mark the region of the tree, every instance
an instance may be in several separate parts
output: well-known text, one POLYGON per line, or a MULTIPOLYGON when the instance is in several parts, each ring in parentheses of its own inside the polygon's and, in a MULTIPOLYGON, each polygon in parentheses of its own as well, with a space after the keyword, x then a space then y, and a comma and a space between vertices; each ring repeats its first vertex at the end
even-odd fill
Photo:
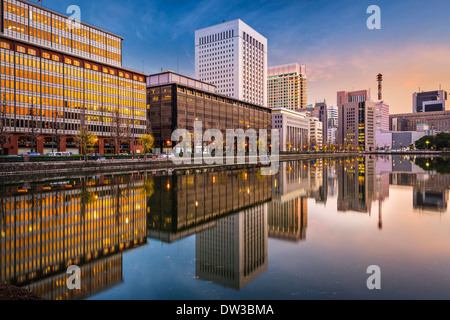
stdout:
POLYGON ((421 138, 415 142, 415 145, 417 149, 422 150, 430 149, 435 143, 435 137, 433 136, 428 135, 421 138))
POLYGON ((434 141, 436 146, 437 150, 448 150, 450 147, 450 133, 445 132, 441 132, 437 134, 434 141))
POLYGON ((29 124, 30 140, 31 152, 37 152, 37 139, 39 132, 40 122, 38 119, 38 113, 35 109, 33 105, 31 105, 29 109, 29 124))
POLYGON ((117 154, 120 154, 120 147, 121 141, 126 140, 128 143, 131 139, 132 135, 131 129, 130 131, 129 122, 127 126, 127 124, 121 114, 119 108, 116 108, 116 109, 113 113, 112 121, 111 126, 111 138, 114 142, 116 146, 117 154))
POLYGON ((89 132, 89 131, 85 125, 82 125, 79 132, 75 138, 76 143, 80 146, 80 148, 81 154, 84 156, 85 162, 87 153, 92 151, 95 144, 98 139, 97 136, 96 136, 89 132))
POLYGON ((154 137, 150 134, 145 134, 140 137, 138 141, 143 147, 144 154, 149 152, 153 149, 154 145, 154 137))

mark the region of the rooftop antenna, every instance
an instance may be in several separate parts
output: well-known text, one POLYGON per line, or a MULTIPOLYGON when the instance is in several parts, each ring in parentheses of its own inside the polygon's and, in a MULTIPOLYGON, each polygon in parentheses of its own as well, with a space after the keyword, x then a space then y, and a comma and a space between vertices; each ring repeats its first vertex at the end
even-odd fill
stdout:
POLYGON ((383 76, 381 73, 377 75, 378 87, 378 100, 381 101, 382 99, 382 86, 383 76))

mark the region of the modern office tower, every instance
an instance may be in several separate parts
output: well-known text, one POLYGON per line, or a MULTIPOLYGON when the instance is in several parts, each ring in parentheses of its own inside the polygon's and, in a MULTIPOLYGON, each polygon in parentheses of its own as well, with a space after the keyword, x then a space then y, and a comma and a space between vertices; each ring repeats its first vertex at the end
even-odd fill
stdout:
POLYGON ((375 130, 378 131, 388 131, 389 129, 389 105, 386 104, 382 101, 377 101, 376 103, 375 124, 375 130))
POLYGON ((372 101, 370 93, 370 90, 359 90, 357 91, 353 91, 347 92, 349 91, 343 91, 337 92, 337 104, 338 106, 349 102, 357 102, 372 101))
POLYGON ((195 76, 198 80, 216 85, 216 93, 253 104, 267 107, 267 39, 239 19, 231 21, 212 26, 195 31, 195 76))
POLYGON ((297 63, 269 67, 267 77, 267 92, 268 96, 267 101, 267 106, 270 108, 283 108, 293 110, 298 110, 306 107, 307 103, 307 84, 306 67, 297 63))
POLYGON ((447 92, 443 90, 436 90, 438 91, 418 92, 413 93, 413 113, 424 112, 428 112, 445 111, 447 98, 447 92))
POLYGON ((323 124, 318 118, 314 117, 309 117, 310 125, 310 148, 317 149, 322 149, 323 143, 323 124))
POLYGON ((194 121, 202 121, 203 132, 209 129, 217 129, 222 131, 225 146, 226 129, 233 129, 254 129, 259 135, 259 129, 268 129, 268 145, 270 145, 269 138, 272 120, 271 115, 271 109, 215 93, 215 86, 168 71, 148 77, 148 116, 151 123, 152 133, 155 139, 155 148, 164 152, 172 152, 172 134, 175 129, 186 129, 192 133, 194 132, 194 121))
POLYGON ((396 114, 389 116, 389 130, 394 131, 416 131, 421 125, 426 124, 429 128, 431 130, 450 132, 450 111, 437 111, 433 112, 420 112, 416 113, 396 114))
POLYGON ((216 222, 214 226, 197 233, 195 237, 195 252, 196 276, 200 279, 213 282, 233 289, 240 290, 250 283, 268 269, 268 227, 267 223, 268 211, 268 203, 262 203, 246 209, 236 214, 221 219, 216 222))
MULTIPOLYGON (((7 0, 2 2, 2 23, 0 31, 1 71, 0 103, 2 116, 7 124, 6 130, 10 135, 3 154, 15 154, 30 151, 30 147, 40 153, 51 151, 53 145, 58 152, 73 148, 72 152, 78 153, 74 139, 82 126, 86 126, 89 131, 98 136, 97 152, 103 153, 107 148, 109 153, 118 150, 120 142, 114 142, 108 147, 104 140, 111 138, 112 118, 120 117, 122 129, 130 132, 135 140, 146 131, 146 97, 145 74, 122 67, 122 38, 111 33, 81 22, 75 24, 66 16, 26 1, 18 0, 7 0), (60 143, 51 143, 57 127, 60 143)), ((127 143, 127 150, 133 149, 132 143, 127 143)))
POLYGON ((272 129, 279 129, 280 143, 280 151, 299 151, 304 150, 308 147, 310 138, 310 129, 309 116, 305 113, 301 113, 283 108, 272 108, 272 129))
POLYGON ((369 101, 358 102, 357 100, 353 102, 348 102, 338 105, 339 113, 339 124, 337 132, 337 143, 341 145, 344 148, 358 149, 365 151, 373 151, 375 148, 375 120, 376 106, 375 102, 369 101))

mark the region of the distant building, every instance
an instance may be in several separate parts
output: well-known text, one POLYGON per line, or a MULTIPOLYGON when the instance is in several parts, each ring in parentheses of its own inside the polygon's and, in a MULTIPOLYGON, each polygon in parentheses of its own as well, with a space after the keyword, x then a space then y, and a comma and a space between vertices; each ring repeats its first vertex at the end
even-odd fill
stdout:
POLYGON ((293 64, 288 64, 270 67, 268 69, 267 92, 268 96, 267 101, 267 106, 270 108, 284 108, 294 110, 305 108, 307 103, 307 86, 306 67, 297 63, 291 63, 293 64))
POLYGON ((375 102, 367 101, 358 102, 357 100, 353 102, 348 102, 338 105, 339 111, 339 124, 337 132, 337 143, 344 147, 352 147, 356 149, 367 151, 373 151, 375 148, 375 118, 376 106, 375 102))
POLYGON ((328 127, 337 127, 338 125, 338 108, 335 106, 329 106, 327 107, 328 115, 328 127))
POLYGON ((450 132, 450 111, 438 111, 434 112, 423 112, 415 113, 395 114, 389 116, 389 131, 416 131, 418 125, 427 124, 430 130, 433 130, 446 132, 450 132))
POLYGON ((370 95, 370 90, 359 90, 357 91, 349 91, 351 92, 345 91, 341 91, 337 93, 337 104, 338 106, 349 102, 359 102, 372 101, 370 95))
POLYGON ((318 118, 314 117, 309 117, 310 127, 310 146, 318 149, 322 149, 323 143, 323 128, 322 123, 318 118))
POLYGON ((375 126, 375 130, 380 131, 388 131, 389 129, 389 105, 386 104, 382 101, 381 101, 376 102, 375 126))
POLYGON ((318 102, 320 103, 316 103, 314 107, 310 106, 306 108, 299 111, 300 112, 305 112, 311 116, 309 117, 314 117, 318 119, 322 123, 323 143, 327 143, 328 141, 328 110, 326 102, 318 102))
POLYGON ((327 111, 328 111, 328 115, 327 136, 327 142, 330 143, 336 144, 336 138, 338 123, 338 108, 335 106, 328 106, 327 111))
POLYGON ((389 150, 392 148, 392 134, 394 134, 390 131, 376 131, 376 148, 380 149, 389 150))
POLYGON ((267 39, 259 33, 239 19, 222 23, 195 31, 195 76, 198 80, 215 85, 218 94, 228 96, 235 99, 262 106, 267 106, 267 39))
POLYGON ((445 111, 445 107, 447 99, 447 92, 443 90, 438 90, 434 91, 422 92, 417 92, 413 93, 413 113, 424 112, 428 112, 445 111))
POLYGON ((310 129, 309 116, 306 114, 297 112, 283 108, 272 108, 272 129, 279 129, 280 139, 280 151, 299 151, 304 149, 308 146, 310 138, 310 129))

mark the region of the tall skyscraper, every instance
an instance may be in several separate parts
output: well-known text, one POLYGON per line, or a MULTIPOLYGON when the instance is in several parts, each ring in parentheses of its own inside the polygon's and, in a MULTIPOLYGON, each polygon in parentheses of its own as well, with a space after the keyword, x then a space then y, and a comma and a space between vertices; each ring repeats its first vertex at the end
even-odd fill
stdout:
MULTIPOLYGON (((102 153, 108 149, 104 141, 112 137, 113 119, 118 113, 122 128, 134 136, 133 142, 146 131, 146 74, 122 67, 122 37, 81 22, 73 23, 68 17, 27 1, 17 0, 7 0, 2 2, 2 22, 0 32, 1 70, 1 93, 2 115, 7 125, 6 129, 9 135, 9 143, 4 146, 3 154, 16 154, 31 151, 27 145, 32 145, 36 151, 42 153, 51 151, 52 144, 58 152, 68 149, 74 153, 79 152, 74 139, 82 126, 86 126, 89 131, 98 136, 97 152, 102 153), (59 126, 58 134, 60 143, 53 143, 53 137, 55 124, 59 126)), ((120 141, 114 143, 108 153, 119 151, 120 141)), ((131 151, 133 147, 131 141, 126 148, 131 151)))
POLYGON ((267 39, 249 26, 239 19, 212 26, 195 31, 195 76, 198 80, 213 84, 217 87, 216 92, 220 94, 244 101, 263 106, 267 106, 267 39))
POLYGON ((307 84, 306 67, 297 63, 269 67, 268 70, 267 80, 268 86, 268 96, 267 100, 269 108, 284 108, 292 110, 298 110, 306 107, 307 103, 307 84))
POLYGON ((447 92, 443 90, 437 90, 435 91, 421 92, 417 92, 413 93, 413 113, 422 112, 426 112, 445 111, 447 98, 447 92))

